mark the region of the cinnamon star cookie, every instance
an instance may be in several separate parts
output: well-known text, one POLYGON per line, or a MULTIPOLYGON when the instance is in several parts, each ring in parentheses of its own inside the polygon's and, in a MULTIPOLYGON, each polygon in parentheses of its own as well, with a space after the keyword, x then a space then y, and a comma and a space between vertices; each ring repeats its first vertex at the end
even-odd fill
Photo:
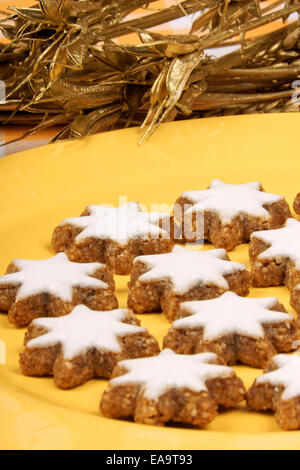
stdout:
POLYGON ((286 220, 290 215, 289 207, 283 196, 264 192, 261 183, 255 182, 234 185, 225 183, 216 179, 211 182, 209 188, 205 190, 183 192, 176 202, 174 208, 175 219, 181 227, 181 234, 184 241, 192 242, 203 238, 209 240, 217 247, 231 250, 238 244, 249 241, 249 237, 253 231, 277 228, 283 225, 286 220))
POLYGON ((236 375, 232 368, 222 365, 214 353, 204 353, 187 356, 176 354, 172 350, 165 349, 158 355, 154 357, 121 361, 115 368, 108 386, 101 398, 100 409, 104 415, 113 418, 122 418, 133 417, 136 422, 147 424, 163 425, 168 422, 176 422, 190 424, 196 426, 204 426, 213 420, 217 415, 219 406, 233 407, 244 399, 245 390, 242 382, 236 375))
POLYGON ((186 302, 180 303, 180 316, 185 317, 175 321, 164 340, 164 347, 170 348, 178 353, 191 354, 207 351, 214 352, 228 364, 235 364, 239 362, 256 367, 264 367, 267 361, 278 352, 287 352, 292 349, 295 339, 295 323, 292 315, 287 314, 284 308, 276 298, 246 298, 240 297, 232 292, 227 292, 216 299, 186 302))
POLYGON ((113 276, 104 264, 98 263, 77 263, 69 261, 64 252, 48 259, 32 260, 14 259, 7 269, 7 274, 0 276, 0 310, 8 311, 8 320, 16 326, 24 326, 29 324, 34 318, 48 316, 60 316, 69 313, 75 305, 82 303, 93 309, 109 310, 118 307, 118 302, 114 294, 114 283, 113 276))
POLYGON ((128 307, 137 313, 151 312, 162 309, 168 319, 173 320, 180 316, 179 306, 180 302, 191 300, 199 300, 217 297, 230 289, 240 295, 247 295, 249 291, 250 275, 245 265, 230 261, 225 250, 221 249, 202 251, 190 250, 176 245, 171 253, 165 254, 142 256, 135 258, 129 286, 128 307))
POLYGON ((251 236, 249 248, 253 285, 258 287, 275 286, 285 284, 291 292, 291 304, 299 314, 300 310, 300 222, 290 217, 283 227, 279 229, 259 232, 254 232, 251 236))
POLYGON ((130 274, 134 257, 138 255, 169 252, 174 245, 173 236, 173 219, 169 213, 149 212, 142 212, 137 202, 130 202, 116 208, 111 208, 104 205, 89 205, 80 217, 69 218, 63 221, 56 227, 52 236, 52 246, 56 252, 64 251, 71 260, 81 262, 93 262, 97 261, 105 263, 115 274, 130 274))
POLYGON ((276 423, 283 429, 288 430, 293 430, 300 429, 300 356, 297 354, 290 356, 282 354, 274 356, 265 369, 264 374, 255 379, 254 383, 249 390, 247 394, 247 404, 253 409, 259 411, 271 410, 275 415, 276 423))
POLYGON ((132 358, 148 356, 152 356, 159 353, 159 347, 155 338, 144 328, 140 327, 140 323, 132 312, 126 309, 119 309, 108 311, 94 311, 83 305, 78 305, 67 316, 56 318, 40 318, 33 321, 28 328, 25 338, 25 349, 20 356, 20 365, 23 375, 37 376, 53 375, 56 385, 61 388, 70 388, 84 383, 94 377, 110 377, 113 369, 118 361, 127 358, 132 358))

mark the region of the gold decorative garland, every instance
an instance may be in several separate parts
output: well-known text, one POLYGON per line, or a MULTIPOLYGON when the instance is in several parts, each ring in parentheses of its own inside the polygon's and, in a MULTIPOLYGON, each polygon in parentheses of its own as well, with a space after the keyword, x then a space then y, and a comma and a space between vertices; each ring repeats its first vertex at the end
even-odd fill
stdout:
POLYGON ((30 133, 55 124, 65 125, 55 140, 88 135, 110 129, 141 125, 144 130, 142 140, 150 136, 161 122, 182 119, 234 114, 299 111, 299 104, 295 96, 300 83, 300 23, 298 18, 288 22, 289 14, 300 12, 300 0, 277 0, 270 2, 255 0, 174 0, 174 6, 153 12, 146 11, 154 0, 42 0, 31 8, 10 7, 10 14, 3 13, 0 28, 8 42, 0 44, 0 78, 6 84, 6 101, 0 105, 1 122, 31 123, 32 127, 30 133), (152 32, 149 28, 183 16, 198 12, 188 35, 163 35, 152 32), (235 45, 236 49, 216 59, 210 52, 210 48, 235 45), (121 45, 113 39, 135 32, 137 40, 135 44, 121 45), (125 17, 140 7, 148 14, 129 21, 125 17), (259 34, 259 28, 271 24, 272 31, 259 34))

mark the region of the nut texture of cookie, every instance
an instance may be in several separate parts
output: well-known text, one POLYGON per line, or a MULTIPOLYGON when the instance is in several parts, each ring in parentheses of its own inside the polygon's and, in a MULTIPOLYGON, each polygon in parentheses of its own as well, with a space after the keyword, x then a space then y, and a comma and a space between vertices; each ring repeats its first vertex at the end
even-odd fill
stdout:
POLYGON ((288 205, 283 196, 266 193, 259 182, 254 182, 236 185, 227 184, 219 180, 213 180, 208 189, 200 191, 185 191, 177 200, 174 207, 175 220, 181 225, 182 240, 192 242, 203 238, 208 240, 218 247, 232 250, 236 245, 248 241, 252 232, 259 230, 278 228, 283 225, 287 218, 291 215, 288 205))
POLYGON ((8 311, 8 320, 16 326, 26 326, 35 318, 49 316, 55 317, 64 315, 70 312, 75 305, 83 303, 93 309, 109 310, 118 307, 118 302, 114 292, 114 281, 111 273, 103 263, 76 263, 69 261, 65 253, 60 253, 51 258, 40 260, 30 260, 16 259, 7 267, 7 274, 0 277, 0 310, 8 311))
POLYGON ((140 256, 135 259, 129 285, 128 307, 137 313, 142 313, 162 310, 170 321, 180 317, 179 303, 188 300, 202 300, 217 297, 230 289, 240 295, 247 295, 249 291, 250 275, 245 265, 230 261, 225 250, 221 249, 202 251, 193 251, 176 245, 171 253, 158 255, 140 256))
POLYGON ((250 260, 252 267, 252 273, 253 285, 261 287, 285 284, 292 292, 291 299, 291 303, 298 313, 300 312, 300 286, 296 286, 300 283, 300 222, 291 218, 286 221, 284 227, 274 230, 258 232, 254 232, 251 236, 249 251, 250 260))
POLYGON ((130 274, 134 257, 143 254, 162 253, 169 252, 174 245, 173 236, 173 218, 169 213, 149 212, 142 212, 137 202, 130 202, 116 208, 109 208, 103 205, 91 205, 86 208, 81 216, 65 219, 60 225, 56 227, 52 236, 52 246, 56 252, 65 251, 71 260, 81 262, 93 262, 97 261, 106 263, 115 274, 130 274))
POLYGON ((40 318, 33 321, 28 328, 25 338, 25 349, 20 356, 20 365, 22 373, 29 376, 38 376, 53 375, 56 385, 61 388, 70 388, 84 383, 94 377, 104 377, 109 378, 117 362, 121 359, 151 356, 159 353, 159 347, 155 338, 149 334, 147 330, 139 326, 140 324, 134 314, 127 309, 119 309, 108 311, 94 311, 83 305, 78 305, 67 316, 56 318, 40 318))
POLYGON ((296 214, 300 215, 300 193, 298 193, 295 198, 293 202, 293 208, 296 213, 296 214))
POLYGON ((116 418, 122 418, 133 417, 136 422, 147 424, 162 425, 167 422, 177 422, 200 426, 205 425, 214 419, 217 414, 219 405, 226 407, 232 407, 243 400, 245 392, 242 381, 236 376, 234 370, 229 367, 222 365, 214 353, 206 353, 191 355, 179 355, 168 349, 164 349, 157 357, 121 361, 115 368, 107 389, 103 393, 100 404, 100 409, 105 416, 116 418))
POLYGON ((289 355, 280 354, 273 357, 265 369, 264 374, 255 379, 254 383, 248 391, 247 396, 247 404, 255 410, 260 411, 270 410, 275 412, 275 418, 279 426, 286 430, 300 429, 300 358, 299 354, 289 355))
POLYGON ((276 298, 246 298, 240 297, 232 292, 227 292, 217 298, 209 300, 183 302, 180 306, 182 318, 175 321, 164 340, 164 347, 169 348, 180 354, 191 354, 209 351, 214 352, 228 364, 235 364, 239 362, 256 367, 264 367, 269 359, 278 352, 287 352, 292 349, 295 338, 295 326, 293 316, 286 313, 284 308, 276 298))

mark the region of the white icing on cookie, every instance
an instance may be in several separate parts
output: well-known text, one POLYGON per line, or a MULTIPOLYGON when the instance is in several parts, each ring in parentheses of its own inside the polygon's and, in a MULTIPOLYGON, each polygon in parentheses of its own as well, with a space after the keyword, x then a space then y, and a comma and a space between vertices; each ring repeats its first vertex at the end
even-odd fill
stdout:
POLYGON ((63 221, 60 225, 70 224, 84 229, 75 237, 75 242, 79 242, 86 238, 111 239, 122 245, 127 244, 130 239, 145 238, 151 237, 156 239, 160 236, 169 237, 168 231, 159 227, 159 222, 163 220, 170 221, 170 214, 166 213, 152 212, 142 212, 137 202, 130 202, 116 208, 109 208, 103 205, 92 205, 88 206, 90 212, 89 216, 69 218, 63 221))
POLYGON ((296 397, 300 397, 300 356, 296 354, 292 355, 279 354, 273 357, 272 360, 278 367, 278 369, 264 374, 256 379, 255 384, 270 384, 273 386, 283 386, 284 390, 281 396, 281 399, 288 400, 296 397))
POLYGON ((256 238, 263 241, 271 246, 258 255, 257 259, 270 259, 286 257, 295 263, 296 268, 300 269, 300 222, 292 218, 289 218, 283 227, 278 229, 268 230, 253 232, 251 235, 251 239, 256 238))
POLYGON ((212 341, 226 335, 237 334, 256 339, 265 337, 265 335, 262 325, 270 323, 285 323, 289 325, 293 319, 293 316, 282 312, 269 310, 277 304, 278 300, 272 297, 262 298, 247 298, 241 297, 232 292, 227 292, 217 298, 208 300, 183 302, 181 305, 191 316, 185 317, 175 321, 171 327, 177 329, 181 328, 186 329, 203 328, 203 338, 207 341, 212 341))
POLYGON ((94 311, 83 305, 79 305, 74 308, 70 314, 61 317, 51 318, 40 318, 36 319, 32 322, 34 326, 43 327, 49 332, 29 341, 26 346, 29 348, 45 348, 61 344, 63 353, 65 359, 69 360, 75 357, 86 353, 91 348, 118 353, 122 351, 118 338, 124 336, 138 333, 145 332, 145 328, 134 325, 123 323, 128 314, 129 310, 125 309, 119 309, 108 311, 94 311))
POLYGON ((266 219, 269 217, 269 212, 262 206, 283 200, 283 196, 267 193, 260 190, 260 182, 254 182, 236 185, 228 184, 216 179, 210 183, 209 189, 198 191, 185 191, 181 196, 187 198, 192 201, 194 205, 187 210, 185 214, 207 211, 212 211, 217 213, 223 224, 229 224, 237 215, 245 214, 266 219))
POLYGON ((198 284, 203 285, 216 285, 225 289, 229 288, 228 284, 224 276, 246 270, 246 266, 239 263, 223 260, 226 255, 226 250, 222 249, 216 249, 205 251, 193 251, 179 246, 175 246, 171 253, 139 256, 135 258, 134 263, 140 261, 147 264, 151 269, 139 277, 139 281, 146 282, 157 280, 166 280, 172 282, 172 290, 179 294, 184 294, 193 287, 198 284))
POLYGON ((51 258, 40 260, 32 260, 16 259, 12 261, 20 271, 14 273, 6 274, 0 277, 0 285, 13 285, 19 287, 17 293, 16 300, 43 293, 47 293, 57 297, 65 301, 72 301, 72 288, 77 287, 97 289, 105 289, 109 286, 102 281, 90 276, 97 270, 105 266, 100 263, 78 263, 69 261, 65 253, 60 253, 51 258))
POLYGON ((183 355, 177 354, 169 349, 165 349, 158 355, 153 357, 136 359, 121 361, 118 365, 125 368, 128 372, 109 381, 112 386, 122 386, 132 384, 140 384, 144 393, 147 398, 156 400, 167 391, 172 388, 186 388, 196 392, 207 391, 206 382, 208 380, 218 378, 226 378, 234 375, 234 370, 229 367, 210 363, 217 360, 217 356, 213 353, 203 353, 191 355, 183 355))

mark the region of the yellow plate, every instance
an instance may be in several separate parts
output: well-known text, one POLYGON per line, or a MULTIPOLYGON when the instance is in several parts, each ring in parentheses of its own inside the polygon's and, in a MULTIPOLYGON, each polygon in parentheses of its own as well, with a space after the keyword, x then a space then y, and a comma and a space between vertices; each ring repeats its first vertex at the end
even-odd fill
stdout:
MULTIPOLYGON (((1 220, 0 247, 0 274, 13 258, 29 258, 36 259, 51 256, 49 242, 53 229, 62 219, 79 214, 88 203, 118 203, 119 196, 125 196, 130 200, 138 200, 149 208, 152 203, 163 203, 171 205, 183 190, 206 188, 211 179, 218 178, 230 183, 240 183, 255 180, 261 181, 268 192, 284 194, 290 204, 300 188, 299 132, 300 114, 271 114, 207 119, 164 124, 149 141, 139 148, 137 142, 140 131, 134 128, 97 135, 75 142, 65 142, 34 149, 0 160, 1 184, 0 188, 1 220)), ((100 396, 106 385, 106 380, 93 380, 73 390, 62 391, 55 387, 52 378, 29 378, 21 375, 18 366, 18 355, 22 345, 25 329, 17 329, 9 325, 6 314, 0 314, 0 339, 5 342, 7 363, 0 366, 0 449, 11 449, 300 449, 300 432, 283 432, 278 428, 272 415, 250 412, 243 407, 221 413, 209 426, 202 430, 176 427, 156 427, 103 418, 98 411, 100 396)), ((144 325, 161 340, 169 325, 162 314, 139 315, 144 325)), ((250 296, 276 295, 290 311, 288 290, 284 287, 251 290, 250 296)), ((261 371, 239 365, 236 369, 248 387, 261 371)), ((122 307, 126 305, 126 277, 116 277, 118 298, 122 307)), ((236 248, 230 255, 233 260, 248 264, 247 244, 236 248)))

